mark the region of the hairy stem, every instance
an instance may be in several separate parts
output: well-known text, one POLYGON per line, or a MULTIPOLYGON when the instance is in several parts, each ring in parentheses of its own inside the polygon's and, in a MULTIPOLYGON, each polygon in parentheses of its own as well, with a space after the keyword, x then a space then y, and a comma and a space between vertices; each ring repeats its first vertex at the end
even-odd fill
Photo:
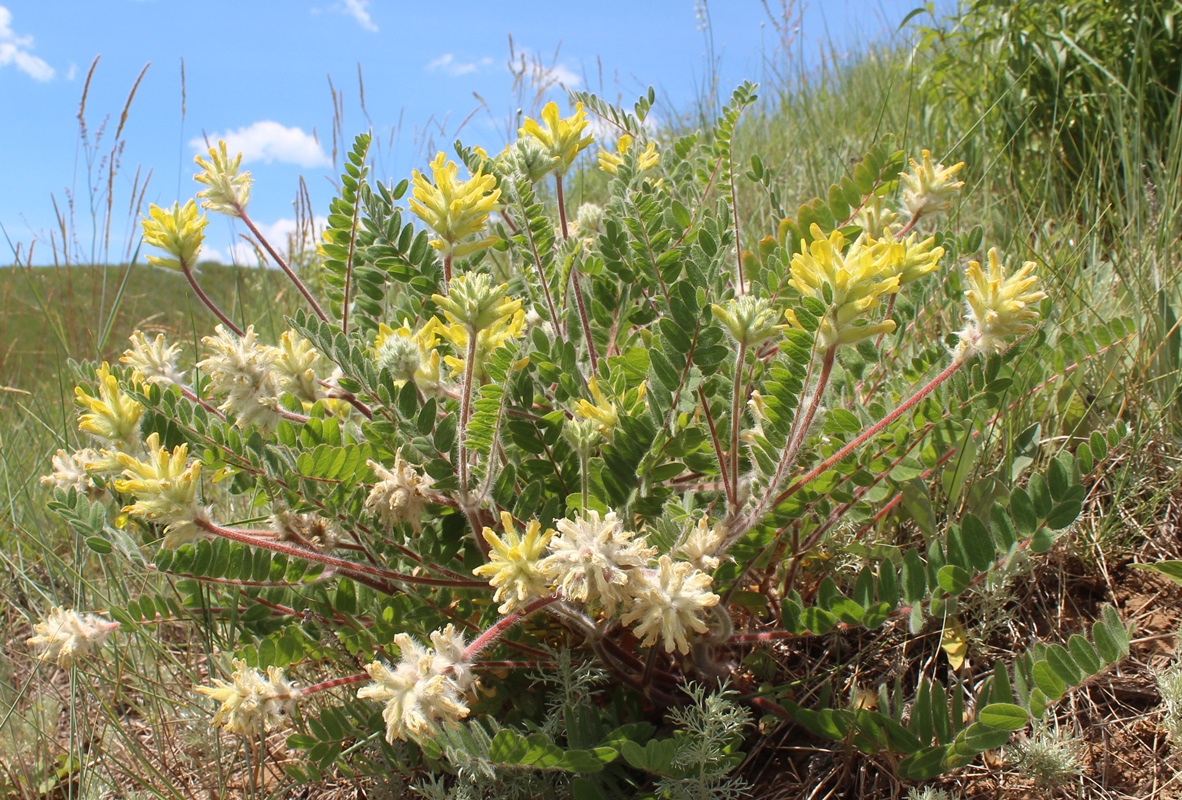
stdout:
POLYGON ((558 600, 558 595, 549 595, 542 598, 536 599, 528 603, 518 611, 505 616, 470 643, 465 650, 461 660, 466 662, 470 661, 483 650, 500 638, 507 630, 520 621, 534 612, 558 600))
POLYGON ((239 337, 244 336, 244 331, 222 312, 215 302, 206 294, 197 282, 187 262, 181 261, 181 268, 190 285, 199 298, 226 327, 239 337))

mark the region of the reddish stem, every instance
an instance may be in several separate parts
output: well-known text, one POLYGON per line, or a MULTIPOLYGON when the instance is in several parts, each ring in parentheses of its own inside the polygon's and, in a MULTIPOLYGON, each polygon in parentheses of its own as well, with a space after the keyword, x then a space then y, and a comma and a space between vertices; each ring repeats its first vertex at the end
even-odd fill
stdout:
POLYGON ((181 268, 190 285, 199 298, 229 330, 239 337, 244 336, 244 331, 222 312, 217 305, 203 290, 197 282, 187 262, 181 261, 181 268))
POLYGON ((505 616, 470 643, 463 653, 461 660, 465 662, 470 662, 483 650, 493 643, 511 627, 532 613, 558 600, 557 594, 533 600, 518 611, 505 616))
POLYGON ((240 218, 276 263, 284 272, 308 302, 316 315, 323 321, 328 322, 328 317, 302 281, 262 234, 247 214, 244 207, 235 206, 240 218))

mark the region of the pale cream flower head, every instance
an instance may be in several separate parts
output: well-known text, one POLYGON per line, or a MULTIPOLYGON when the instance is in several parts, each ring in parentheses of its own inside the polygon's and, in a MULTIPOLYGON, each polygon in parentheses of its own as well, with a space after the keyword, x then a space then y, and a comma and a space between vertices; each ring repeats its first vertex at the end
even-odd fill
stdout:
POLYGON ((97 460, 100 454, 92 448, 86 448, 73 452, 60 449, 51 458, 51 474, 40 477, 40 483, 51 486, 66 492, 73 488, 79 495, 93 493, 97 488, 87 470, 87 465, 97 460))
POLYGON ((711 526, 708 517, 704 516, 694 525, 690 526, 674 553, 692 564, 697 568, 706 572, 711 572, 721 563, 717 554, 725 539, 725 530, 722 524, 711 526))
POLYGON ((473 569, 475 575, 488 578, 490 583, 496 590, 493 601, 503 601, 498 610, 502 614, 509 614, 532 600, 547 595, 546 577, 538 570, 538 564, 554 531, 549 529, 543 533, 537 519, 528 521, 524 536, 517 534, 512 515, 502 510, 501 517, 504 535, 500 537, 489 527, 483 527, 482 536, 490 547, 489 562, 473 569))
POLYGON ((202 168, 202 172, 195 175, 193 179, 209 187, 197 193, 197 197, 202 199, 202 205, 207 209, 233 217, 241 217, 249 201, 252 180, 249 172, 240 172, 242 153, 237 153, 233 159, 229 157, 226 144, 223 140, 219 140, 217 146, 208 150, 209 160, 196 156, 194 160, 197 165, 202 168))
POLYGON ((131 347, 125 351, 119 361, 132 367, 135 380, 165 386, 183 382, 184 373, 178 369, 177 363, 181 348, 174 344, 169 344, 163 334, 159 334, 150 342, 142 331, 136 330, 130 336, 131 347))
POLYGON ((641 638, 643 646, 650 647, 661 641, 666 652, 678 651, 686 654, 690 648, 690 633, 703 634, 710 628, 700 617, 704 610, 718 604, 720 597, 711 591, 712 577, 687 562, 675 561, 668 555, 661 555, 658 570, 646 570, 633 595, 631 609, 621 618, 624 624, 636 623, 635 632, 641 638))
POLYGON ((926 149, 921 152, 922 164, 911 158, 909 171, 900 174, 899 179, 904 188, 903 195, 904 204, 913 217, 946 211, 951 208, 954 196, 964 185, 963 181, 954 180, 955 176, 964 168, 964 162, 960 162, 948 168, 939 163, 933 164, 930 152, 926 149))
POLYGON ((609 616, 613 616, 618 606, 630 597, 634 573, 648 564, 656 549, 648 546, 644 538, 624 529, 615 512, 609 512, 601 519, 597 511, 592 510, 573 520, 565 519, 556 522, 558 532, 549 543, 551 555, 538 563, 538 569, 565 598, 600 607, 609 616))
POLYGON ((209 355, 196 366, 210 377, 209 392, 225 397, 218 409, 236 415, 236 423, 240 428, 253 424, 267 429, 278 421, 279 376, 275 368, 280 353, 276 348, 258 344, 252 325, 240 337, 220 325, 215 328, 215 335, 201 339, 209 355))
POLYGON ((243 660, 233 660, 234 669, 230 682, 214 678, 212 687, 197 687, 196 691, 221 703, 211 722, 213 726, 249 738, 258 738, 263 732, 273 730, 285 724, 301 692, 285 677, 282 668, 268 666, 266 675, 257 669, 248 667, 243 660))
POLYGON ((475 685, 470 669, 463 661, 463 642, 452 625, 430 635, 436 648, 427 648, 405 633, 395 635, 394 642, 401 651, 400 661, 394 669, 376 660, 365 667, 374 682, 357 691, 360 699, 369 698, 384 702, 383 719, 386 724, 386 741, 431 738, 437 734, 441 725, 455 725, 470 712, 462 696, 475 685))
POLYGON ((45 620, 34 624, 34 635, 26 641, 29 646, 39 648, 38 659, 42 661, 53 661, 63 668, 70 668, 76 658, 100 647, 109 635, 118 627, 119 623, 107 620, 93 614, 82 615, 73 610, 58 606, 50 611, 45 620))
POLYGON ((432 479, 415 471, 413 467, 402 459, 401 450, 395 453, 394 464, 388 469, 372 459, 366 463, 373 470, 378 480, 371 490, 365 504, 367 510, 378 515, 382 522, 386 525, 408 523, 416 533, 421 531, 421 515, 428 501, 427 491, 432 484, 432 479))

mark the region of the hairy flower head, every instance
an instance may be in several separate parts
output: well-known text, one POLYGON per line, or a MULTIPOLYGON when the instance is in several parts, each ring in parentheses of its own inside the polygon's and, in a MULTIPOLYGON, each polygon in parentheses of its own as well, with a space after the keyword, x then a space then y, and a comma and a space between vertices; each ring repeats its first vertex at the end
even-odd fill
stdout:
POLYGON ((194 266, 204 238, 203 231, 207 224, 207 218, 199 213, 196 203, 191 199, 182 206, 175 202, 170 210, 151 204, 149 208, 149 216, 141 218, 144 242, 167 253, 166 257, 151 255, 147 256, 148 262, 155 266, 171 269, 187 269, 194 266))
POLYGON ((125 351, 119 361, 130 366, 134 370, 133 377, 138 382, 145 382, 166 386, 183 381, 184 373, 178 369, 177 364, 180 349, 178 345, 168 343, 163 334, 157 334, 153 341, 148 341, 143 331, 135 330, 130 337, 131 347, 125 351))
POLYGON ((500 188, 496 188, 496 177, 478 172, 470 179, 464 182, 456 178, 458 167, 454 162, 448 161, 444 153, 439 152, 431 164, 432 182, 416 169, 412 171, 413 192, 408 206, 436 235, 429 244, 444 255, 462 257, 496 244, 499 238, 490 236, 460 245, 462 240, 483 230, 489 214, 499 209, 500 188))
POLYGON ((373 699, 386 703, 383 712, 387 741, 430 738, 437 734, 441 725, 454 725, 470 713, 463 696, 474 684, 470 669, 463 661, 463 641, 452 625, 431 635, 435 648, 427 648, 405 633, 395 635, 394 642, 400 649, 401 659, 393 669, 376 660, 365 667, 374 682, 357 691, 358 699, 373 699))
POLYGON ((644 538, 624 529, 615 512, 609 512, 601 519, 597 511, 592 510, 573 520, 565 519, 556 522, 558 533, 549 541, 550 554, 537 565, 553 587, 561 591, 564 597, 602 608, 608 616, 614 615, 618 606, 630 597, 634 573, 648 563, 656 549, 648 546, 644 538))
POLYGON ((577 102, 574 114, 566 118, 560 118, 557 104, 552 101, 544 105, 541 115, 541 123, 530 118, 525 119, 518 133, 523 137, 531 137, 540 142, 555 162, 553 168, 556 174, 560 176, 566 173, 579 153, 593 142, 593 137, 582 135, 588 125, 583 104, 577 102))
POLYGON ((143 406, 123 392, 116 377, 111 374, 108 364, 104 362, 96 371, 98 396, 91 395, 81 387, 75 387, 75 403, 88 411, 79 416, 79 429, 119 448, 132 446, 139 441, 139 424, 143 411, 143 406))
MULTIPOLYGON (((624 133, 618 138, 616 146, 616 153, 612 153, 605 149, 601 149, 597 157, 600 169, 605 172, 614 175, 618 174, 619 167, 624 163, 625 157, 630 150, 634 142, 633 136, 624 133)), ((659 163, 660 156, 655 142, 649 141, 642 152, 637 155, 636 170, 640 172, 647 171, 659 163)))
POLYGON ((51 458, 51 474, 40 477, 39 482, 67 492, 72 489, 80 495, 93 493, 98 490, 87 470, 87 465, 99 459, 99 455, 93 448, 86 448, 73 452, 60 449, 51 458))
MULTIPOLYGON (((835 230, 826 238, 818 225, 811 226, 812 244, 802 243, 801 252, 794 255, 790 267, 792 277, 789 282, 800 294, 820 299, 828 308, 821 322, 818 340, 823 348, 833 344, 852 344, 864 339, 894 330, 895 324, 892 320, 871 323, 866 320, 867 314, 879 305, 881 296, 897 292, 901 282, 896 270, 900 253, 885 243, 861 238, 846 250, 846 240, 840 231, 835 230)), ((787 315, 790 322, 797 324, 794 313, 789 311, 787 315)))
POLYGON ((209 159, 203 159, 200 155, 195 157, 194 162, 203 170, 193 178, 209 187, 197 193, 197 197, 202 199, 202 204, 204 208, 233 217, 241 217, 249 201, 252 180, 249 172, 240 172, 242 154, 238 152, 233 159, 229 158, 226 143, 219 139, 217 146, 208 149, 209 159))
POLYGON ((932 163, 930 152, 926 149, 921 152, 922 164, 911 158, 909 170, 898 177, 904 187, 903 196, 904 203, 913 217, 946 211, 951 207, 954 195, 963 187, 964 182, 954 180, 955 176, 964 168, 964 161, 950 167, 932 163))
POLYGON ((554 531, 548 530, 543 533, 537 519, 528 521, 523 537, 515 530, 512 514, 502 510, 501 518, 504 535, 500 538, 490 527, 483 527, 482 536, 490 547, 489 562, 474 568, 473 573, 480 577, 487 577, 490 583, 496 590, 494 601, 504 601, 498 610, 502 614, 509 614, 532 599, 544 596, 547 592, 546 579, 538 569, 538 564, 554 531))
POLYGON ((399 387, 408 380, 413 381, 420 391, 429 396, 437 394, 440 388, 440 356, 435 349, 439 342, 439 332, 445 326, 434 316, 427 323, 417 330, 412 329, 407 319, 396 329, 380 322, 372 350, 375 362, 380 369, 388 369, 399 387))
POLYGON ((125 507, 123 512, 148 520, 167 524, 163 546, 171 548, 204 535, 203 531, 193 523, 205 513, 197 504, 196 494, 202 465, 198 461, 188 462, 188 445, 180 444, 171 451, 160 445, 158 434, 154 432, 144 441, 147 459, 141 460, 122 452, 115 457, 124 468, 123 477, 116 480, 114 486, 117 491, 135 496, 135 502, 125 507))
POLYGON ((395 455, 393 466, 388 469, 372 459, 366 462, 379 479, 370 492, 365 504, 367 510, 378 515, 382 522, 388 525, 392 524, 409 523, 416 533, 421 531, 421 518, 423 509, 429 500, 425 492, 432 484, 431 477, 417 473, 411 465, 404 461, 399 450, 395 455))
POLYGON ((313 366, 320 356, 311 343, 293 330, 287 330, 281 335, 279 347, 273 349, 273 367, 278 386, 281 391, 289 392, 305 403, 313 403, 319 398, 318 384, 313 366))
POLYGON ((84 655, 100 646, 120 624, 92 614, 82 615, 75 611, 57 605, 44 620, 33 625, 34 635, 27 640, 28 646, 39 648, 38 659, 42 661, 53 661, 63 668, 71 667, 76 657, 84 655))
POLYGON ((522 300, 508 298, 508 284, 494 284, 491 277, 484 272, 458 276, 451 281, 446 296, 436 294, 431 297, 444 313, 448 322, 463 326, 469 333, 474 334, 503 322, 516 313, 522 307, 522 300))
POLYGON ((282 668, 269 666, 265 676, 260 670, 248 667, 243 660, 233 660, 234 669, 229 682, 214 678, 212 687, 197 687, 196 691, 217 701, 220 705, 211 722, 214 726, 251 739, 284 725, 301 691, 285 677, 282 668))
POLYGON ((1001 262, 996 247, 988 251, 988 266, 985 270, 975 261, 969 263, 964 276, 968 285, 965 292, 966 308, 965 327, 959 334, 961 340, 956 351, 957 360, 964 360, 979 352, 1001 353, 1008 345, 1006 340, 1032 331, 1039 312, 1032 306, 1047 297, 1044 291, 1034 289, 1039 279, 1033 273, 1035 262, 1027 262, 1016 272, 1007 277, 1005 264, 1001 262))
POLYGON ((780 333, 786 326, 777 324, 780 316, 769 300, 751 295, 745 295, 727 300, 726 305, 710 304, 714 315, 738 344, 751 348, 756 346, 780 333))
POLYGON ((215 327, 215 335, 204 337, 201 341, 209 353, 197 366, 209 376, 209 391, 225 397, 219 409, 236 415, 239 428, 252 424, 267 428, 278 420, 279 376, 274 368, 280 352, 275 348, 259 344, 256 339, 252 325, 240 337, 220 326, 215 327))
POLYGON ((875 195, 872 199, 866 201, 854 216, 853 222, 861 228, 863 232, 873 235, 890 228, 898 220, 898 213, 887 204, 884 197, 875 195))
POLYGON ((631 609, 621 618, 624 624, 636 623, 635 631, 646 647, 653 646, 659 639, 668 653, 675 649, 686 654, 690 649, 689 638, 690 632, 701 634, 708 631, 708 626, 700 617, 702 610, 718 604, 720 597, 710 591, 713 579, 687 562, 675 561, 667 554, 659 557, 658 570, 646 570, 633 595, 631 609))
POLYGON ((708 517, 703 516, 695 525, 690 527, 673 553, 683 558, 697 568, 706 572, 712 572, 719 564, 720 560, 717 555, 719 549, 725 540, 725 529, 723 525, 710 526, 708 517))
POLYGON ((607 398, 600 388, 596 376, 587 379, 587 387, 595 403, 582 398, 575 403, 574 414, 578 417, 585 420, 592 420, 597 424, 600 434, 606 437, 610 436, 614 431, 619 419, 617 406, 607 398))

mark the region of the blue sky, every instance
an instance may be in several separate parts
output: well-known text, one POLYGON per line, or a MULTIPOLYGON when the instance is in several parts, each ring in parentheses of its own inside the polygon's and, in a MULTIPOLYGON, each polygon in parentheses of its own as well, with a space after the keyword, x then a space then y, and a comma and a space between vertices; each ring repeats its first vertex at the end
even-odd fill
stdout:
MULTIPOLYGON (((382 0, 211 0, 184 5, 168 0, 0 0, 0 103, 7 113, 0 129, 0 224, 24 258, 33 243, 35 264, 52 263, 61 246, 56 211, 71 220, 74 260, 124 261, 138 238, 130 211, 136 199, 164 205, 193 196, 193 159, 204 137, 227 139, 256 179, 249 212, 258 224, 281 243, 294 224, 293 204, 303 177, 315 215, 324 215, 333 193, 334 90, 340 115, 340 151, 359 133, 371 128, 381 146, 374 163, 378 179, 400 179, 452 142, 462 122, 461 139, 495 152, 503 145, 519 107, 528 114, 537 108, 534 93, 516 94, 508 64, 511 51, 555 85, 547 95, 566 109, 564 87, 588 90, 629 104, 651 83, 662 100, 653 113, 665 117, 690 108, 707 71, 710 32, 723 93, 745 79, 766 80, 768 60, 777 58, 777 34, 760 0, 601 0, 592 4, 525 0, 502 4, 382 0), (130 106, 111 179, 110 161, 121 111, 140 71, 149 63, 130 106), (86 75, 97 55, 85 113, 89 139, 79 134, 78 111, 86 75), (96 232, 107 213, 107 184, 112 185, 109 246, 96 232), (703 8, 711 24, 703 31, 703 8)), ((797 44, 807 65, 826 42, 842 53, 889 36, 919 0, 812 0, 805 8, 797 44)), ((218 217, 207 227, 207 257, 254 261, 229 223, 218 217)), ((9 247, 0 264, 14 261, 9 247)))

